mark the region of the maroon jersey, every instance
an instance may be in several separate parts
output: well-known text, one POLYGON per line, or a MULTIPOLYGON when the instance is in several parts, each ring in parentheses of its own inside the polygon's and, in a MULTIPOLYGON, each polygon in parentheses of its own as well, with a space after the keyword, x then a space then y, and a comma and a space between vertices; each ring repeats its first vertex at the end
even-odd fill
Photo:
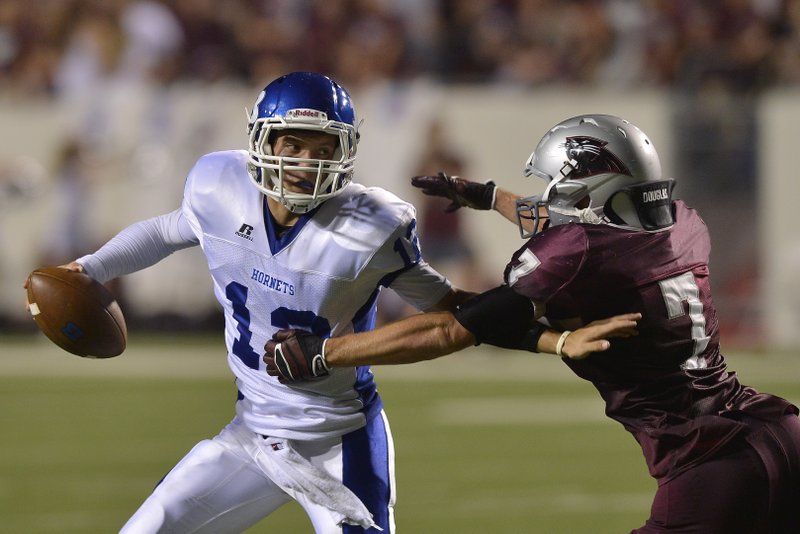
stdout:
POLYGON ((546 318, 555 323, 578 317, 583 324, 620 313, 641 312, 637 337, 612 340, 611 349, 582 360, 564 360, 577 375, 592 382, 606 403, 606 414, 630 431, 642 447, 651 475, 663 482, 716 451, 746 428, 738 420, 743 412, 766 419, 798 409, 785 400, 741 385, 734 372, 728 370, 719 348, 719 328, 711 293, 708 265, 710 242, 706 226, 694 210, 679 201, 674 203, 675 225, 660 232, 631 231, 606 225, 568 224, 552 227, 534 237, 514 255, 505 272, 506 282, 517 292, 546 305, 546 318))

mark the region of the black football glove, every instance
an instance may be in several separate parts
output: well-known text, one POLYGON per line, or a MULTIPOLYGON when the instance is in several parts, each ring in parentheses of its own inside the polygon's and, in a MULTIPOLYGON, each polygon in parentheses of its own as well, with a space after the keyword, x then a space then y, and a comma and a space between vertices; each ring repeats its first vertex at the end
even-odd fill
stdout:
POLYGON ((463 206, 480 210, 489 210, 493 208, 493 201, 496 187, 493 181, 481 183, 465 180, 458 177, 452 177, 440 171, 437 175, 419 176, 412 177, 411 182, 413 186, 421 189, 425 195, 444 197, 452 201, 445 211, 449 213, 454 211, 463 206))
POLYGON ((269 375, 278 377, 282 383, 300 381, 323 377, 329 375, 329 369, 325 360, 324 351, 324 339, 314 334, 301 330, 289 329, 287 330, 280 330, 273 335, 272 339, 265 344, 265 354, 263 358, 269 375))

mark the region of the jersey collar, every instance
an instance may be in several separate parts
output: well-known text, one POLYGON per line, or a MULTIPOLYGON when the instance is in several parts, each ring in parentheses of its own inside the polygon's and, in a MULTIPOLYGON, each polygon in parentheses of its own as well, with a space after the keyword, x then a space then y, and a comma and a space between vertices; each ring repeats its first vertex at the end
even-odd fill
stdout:
POLYGON ((300 216, 296 224, 280 235, 280 227, 270 212, 266 196, 262 194, 262 206, 266 232, 271 254, 275 255, 291 243, 304 226, 309 222, 320 206, 300 216))

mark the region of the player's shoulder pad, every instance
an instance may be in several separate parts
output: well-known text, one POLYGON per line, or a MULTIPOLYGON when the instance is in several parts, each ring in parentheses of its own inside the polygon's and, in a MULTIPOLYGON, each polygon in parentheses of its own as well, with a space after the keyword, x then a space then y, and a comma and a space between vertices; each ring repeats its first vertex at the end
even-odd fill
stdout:
POLYGON ((413 206, 387 190, 377 187, 369 187, 356 183, 351 183, 341 194, 323 204, 320 216, 329 220, 333 227, 344 225, 356 235, 364 233, 382 234, 387 237, 399 228, 405 228, 414 220, 416 213, 413 206))
POLYGON ((240 176, 247 178, 247 167, 248 155, 245 150, 227 150, 209 153, 199 158, 187 176, 186 185, 186 192, 197 194, 209 193, 215 191, 223 180, 227 187, 238 181, 231 178, 240 176))
POLYGON ((571 278, 580 267, 587 252, 587 244, 586 225, 573 223, 551 227, 529 239, 525 244, 514 253, 504 272, 504 280, 511 286, 516 287, 517 283, 532 276, 533 281, 522 284, 536 286, 535 295, 526 295, 537 300, 545 301, 543 295, 539 290, 544 288, 543 276, 547 275, 548 283, 556 283, 555 279, 562 283, 571 278), (538 269, 539 264, 546 265, 547 269, 538 269))
POLYGON ((574 247, 584 249, 587 237, 586 232, 587 225, 575 223, 568 223, 566 224, 550 227, 535 236, 528 241, 527 246, 539 248, 544 248, 555 247, 563 252, 574 247))

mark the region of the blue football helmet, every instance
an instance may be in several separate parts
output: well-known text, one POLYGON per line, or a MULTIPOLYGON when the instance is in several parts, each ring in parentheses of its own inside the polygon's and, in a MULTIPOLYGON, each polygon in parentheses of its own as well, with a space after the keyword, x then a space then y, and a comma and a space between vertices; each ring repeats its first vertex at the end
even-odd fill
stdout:
POLYGON ((325 201, 341 193, 352 180, 358 137, 356 114, 350 97, 346 90, 327 76, 310 72, 295 72, 281 77, 268 84, 259 95, 249 116, 248 126, 249 142, 249 161, 248 168, 253 184, 266 195, 281 203, 294 213, 306 213, 325 201), (335 136, 339 141, 332 160, 310 159, 274 155, 272 149, 274 138, 273 132, 282 130, 310 130, 335 136), (309 174, 309 182, 314 184, 313 193, 303 193, 290 191, 284 187, 284 173, 302 171, 309 174))
POLYGON ((540 220, 545 212, 551 226, 572 223, 606 224, 633 230, 656 231, 672 226, 671 198, 674 180, 663 178, 659 157, 652 143, 643 131, 628 121, 611 115, 583 115, 568 119, 554 126, 541 140, 527 161, 523 174, 543 179, 547 183, 543 194, 517 200, 517 213, 521 236, 526 239, 540 232, 540 220), (533 231, 526 230, 525 223, 533 220, 533 231))

